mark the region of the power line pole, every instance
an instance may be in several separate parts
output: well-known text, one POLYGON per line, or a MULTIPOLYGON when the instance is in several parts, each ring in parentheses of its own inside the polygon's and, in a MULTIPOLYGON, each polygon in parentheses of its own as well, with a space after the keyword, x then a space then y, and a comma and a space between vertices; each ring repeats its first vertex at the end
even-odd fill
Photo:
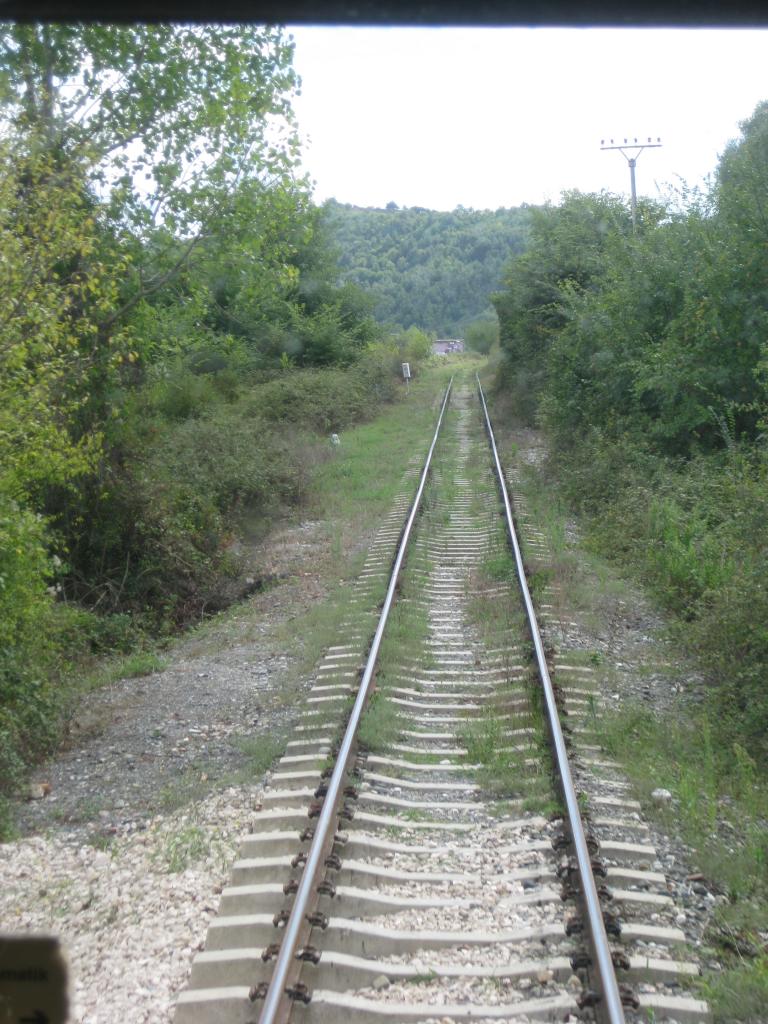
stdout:
POLYGON ((658 136, 655 142, 649 136, 646 143, 639 143, 637 138, 623 140, 623 144, 614 144, 614 140, 610 139, 608 145, 605 140, 601 140, 601 150, 619 150, 628 162, 630 171, 631 191, 631 210, 633 234, 636 230, 636 210, 637 204, 635 170, 637 158, 642 150, 646 148, 660 148, 662 144, 658 136), (627 150, 634 150, 633 155, 629 155, 627 150))

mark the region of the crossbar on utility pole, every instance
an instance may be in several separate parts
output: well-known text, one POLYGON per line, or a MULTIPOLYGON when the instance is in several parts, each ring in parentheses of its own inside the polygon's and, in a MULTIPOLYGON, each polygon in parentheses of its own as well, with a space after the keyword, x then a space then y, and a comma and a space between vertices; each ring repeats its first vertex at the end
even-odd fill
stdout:
POLYGON ((609 140, 610 144, 606 144, 606 140, 601 140, 601 150, 619 150, 628 162, 630 171, 631 193, 631 210, 633 234, 636 230, 636 212, 637 204, 635 171, 637 158, 642 150, 646 148, 660 148, 663 144, 658 136, 655 142, 649 136, 646 143, 638 142, 637 137, 633 139, 624 139, 622 144, 615 144, 613 139, 609 140), (635 150, 634 155, 630 156, 625 150, 635 150))

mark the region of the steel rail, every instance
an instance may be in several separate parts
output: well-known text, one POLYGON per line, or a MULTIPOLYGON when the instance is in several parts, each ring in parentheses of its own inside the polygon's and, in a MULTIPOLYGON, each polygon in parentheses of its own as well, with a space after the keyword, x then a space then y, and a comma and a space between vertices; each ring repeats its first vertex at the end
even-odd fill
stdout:
POLYGON ((592 871, 590 858, 554 693, 536 616, 526 578, 522 556, 513 519, 509 496, 482 387, 476 374, 478 391, 485 419, 485 426, 493 456, 496 474, 503 502, 507 528, 515 559, 518 578, 530 631, 535 649, 537 665, 544 693, 548 723, 561 788, 567 811, 568 823, 575 852, 581 883, 582 898, 588 921, 588 935, 593 961, 597 969, 598 994, 602 997, 600 1003, 595 1007, 598 1017, 609 1024, 625 1024, 624 1012, 597 890, 592 871))
POLYGON ((385 627, 394 598, 399 576, 414 523, 418 514, 434 451, 450 396, 453 382, 452 376, 444 396, 436 426, 409 515, 400 537, 387 591, 360 682, 358 692, 347 725, 310 847, 304 869, 287 923, 259 1019, 259 1024, 274 1024, 288 997, 285 990, 287 977, 295 962, 299 935, 305 916, 317 874, 323 865, 325 847, 335 818, 357 731, 367 699, 385 627))

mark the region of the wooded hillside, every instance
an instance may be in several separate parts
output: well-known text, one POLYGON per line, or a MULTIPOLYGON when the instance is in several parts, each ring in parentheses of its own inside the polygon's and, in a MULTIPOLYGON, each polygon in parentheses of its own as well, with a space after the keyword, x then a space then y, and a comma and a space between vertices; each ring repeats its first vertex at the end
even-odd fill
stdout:
POLYGON ((499 288, 504 267, 511 254, 523 251, 528 234, 530 211, 528 207, 483 211, 460 208, 448 213, 418 208, 398 208, 392 203, 385 209, 361 208, 330 201, 324 206, 326 225, 339 250, 339 264, 343 280, 363 287, 376 301, 374 312, 379 319, 405 328, 414 325, 444 336, 460 335, 466 325, 485 315, 492 315, 491 295, 499 288))

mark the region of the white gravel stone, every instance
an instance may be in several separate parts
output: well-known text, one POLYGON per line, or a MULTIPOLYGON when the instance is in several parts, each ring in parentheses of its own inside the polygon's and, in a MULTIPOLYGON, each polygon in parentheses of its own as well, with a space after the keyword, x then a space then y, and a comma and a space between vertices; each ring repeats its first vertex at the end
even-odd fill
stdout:
POLYGON ((662 788, 655 788, 651 794, 651 798, 655 804, 662 806, 671 803, 673 798, 672 794, 668 789, 662 788))
POLYGON ((146 830, 116 837, 106 850, 83 844, 78 838, 34 836, 0 846, 0 871, 4 880, 0 895, 0 929, 13 933, 43 932, 60 936, 70 970, 71 1021, 75 1024, 146 1024, 171 1021, 176 995, 186 980, 194 953, 201 945, 209 922, 216 910, 227 870, 260 796, 260 789, 247 786, 212 795, 189 809, 151 819, 146 830))

